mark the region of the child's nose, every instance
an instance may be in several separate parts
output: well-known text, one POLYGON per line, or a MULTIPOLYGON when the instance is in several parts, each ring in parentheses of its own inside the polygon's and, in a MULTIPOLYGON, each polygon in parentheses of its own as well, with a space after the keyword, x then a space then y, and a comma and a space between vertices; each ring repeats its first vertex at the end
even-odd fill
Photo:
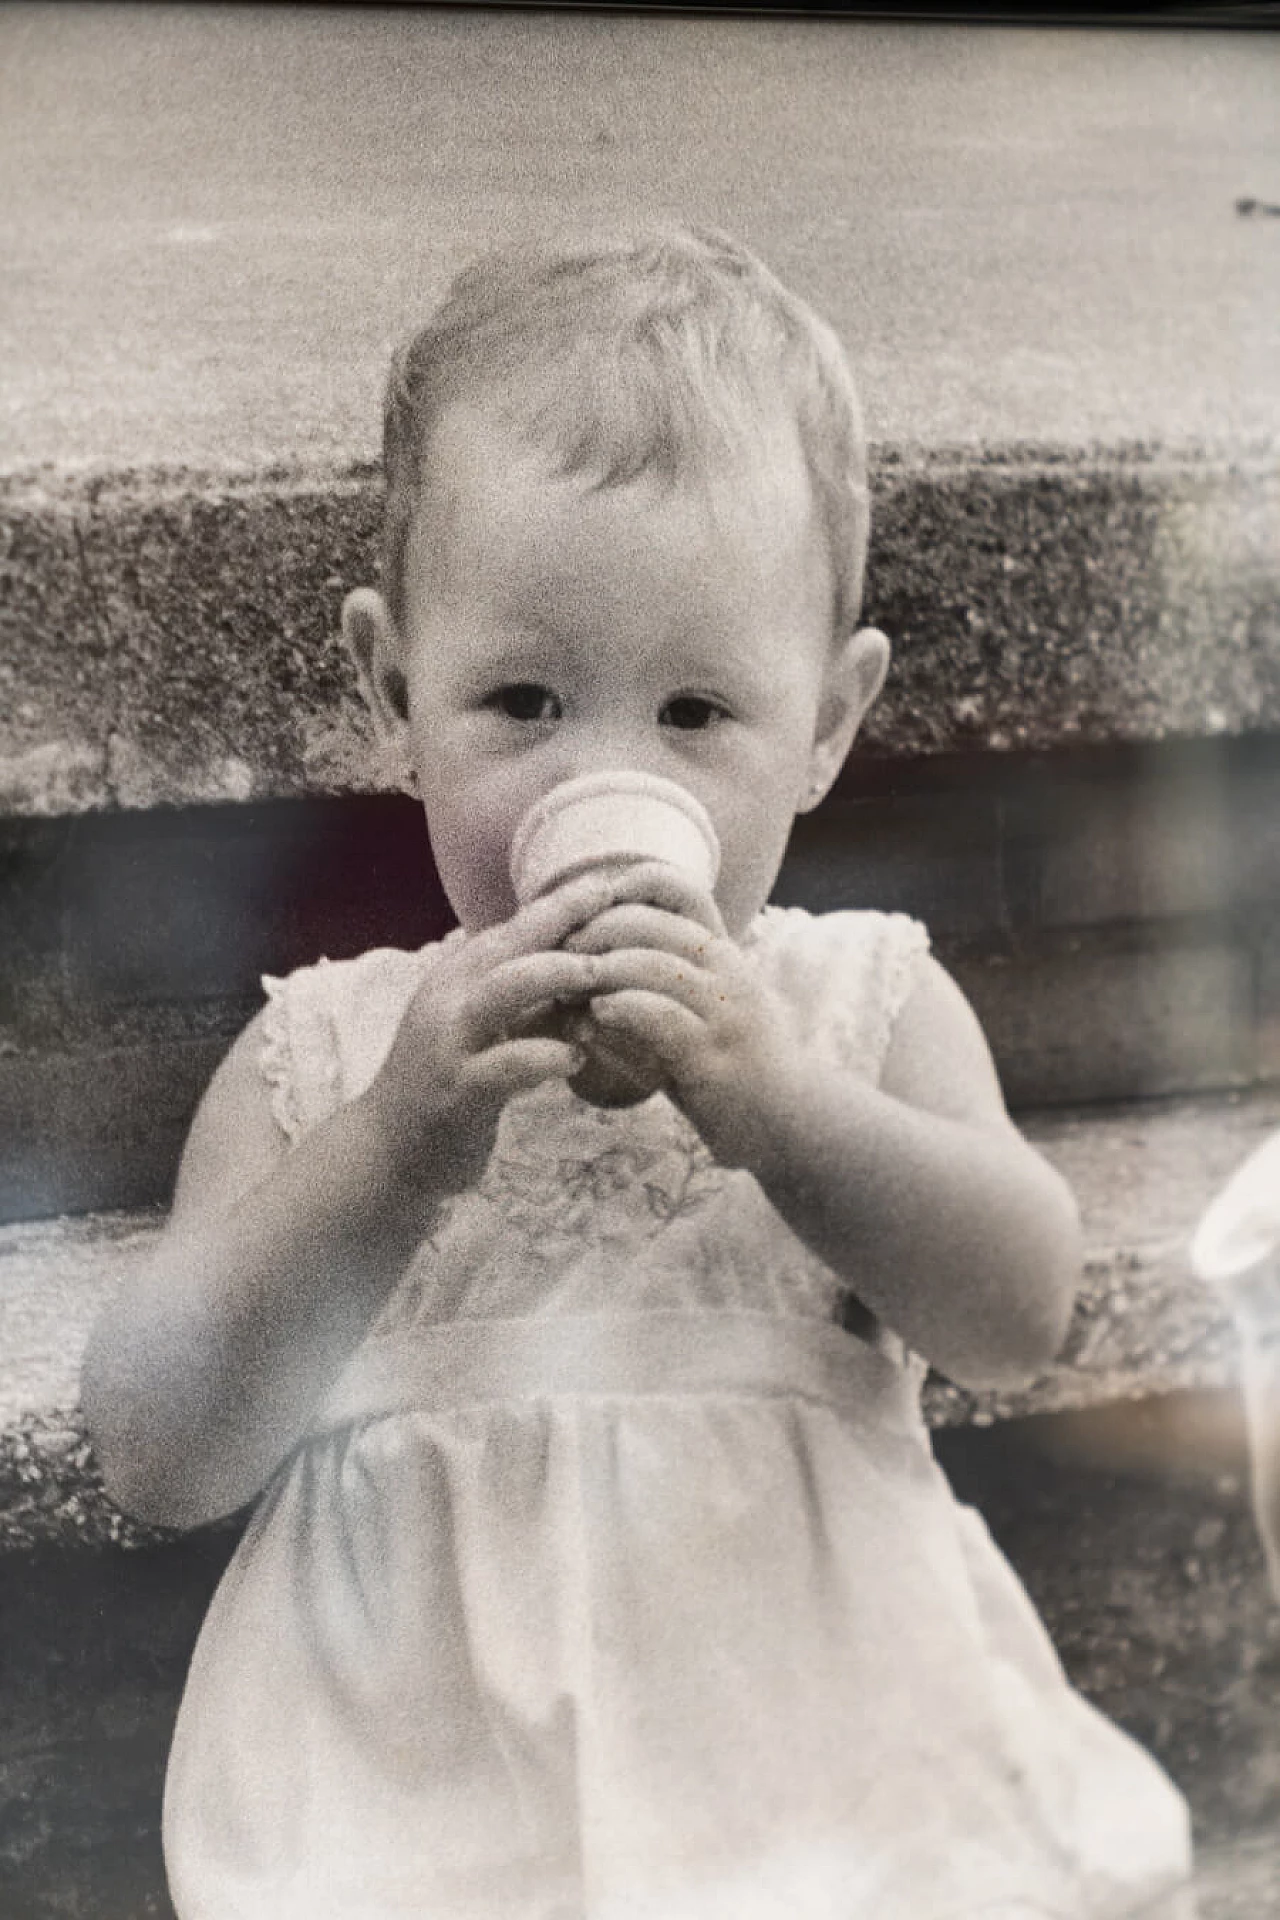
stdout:
POLYGON ((589 736, 566 742, 563 753, 557 757, 556 784, 572 778, 616 772, 653 775, 662 773, 660 746, 655 730, 617 724, 606 729, 595 729, 589 736))

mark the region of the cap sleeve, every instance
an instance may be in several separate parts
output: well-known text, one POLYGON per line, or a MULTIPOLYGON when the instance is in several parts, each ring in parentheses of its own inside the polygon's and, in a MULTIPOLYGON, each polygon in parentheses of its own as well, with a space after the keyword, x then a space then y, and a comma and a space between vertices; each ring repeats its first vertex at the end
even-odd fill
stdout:
POLYGON ((267 997, 262 1020, 263 1041, 259 1062, 269 1089, 272 1115, 292 1145, 337 1106, 338 1055, 328 1011, 325 975, 330 964, 325 960, 285 977, 263 976, 262 985, 267 997))
POLYGON ((849 911, 816 916, 800 908, 767 908, 760 918, 758 944, 762 963, 796 1006, 804 1010, 815 1039, 834 1048, 842 1062, 873 1085, 879 1084, 897 1020, 916 983, 931 944, 923 923, 900 913, 849 911))
POLYGON ((370 1086, 389 1050, 406 1009, 439 946, 412 953, 394 949, 377 949, 350 961, 332 962, 325 959, 283 977, 262 976, 266 1002, 262 1017, 261 1071, 268 1086, 273 1117, 292 1144, 370 1086))

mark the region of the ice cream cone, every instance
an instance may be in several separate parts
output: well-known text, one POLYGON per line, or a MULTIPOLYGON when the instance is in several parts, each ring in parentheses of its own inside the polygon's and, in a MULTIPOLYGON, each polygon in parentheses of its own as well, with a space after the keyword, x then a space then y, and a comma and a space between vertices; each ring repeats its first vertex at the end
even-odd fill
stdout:
MULTIPOLYGON (((720 850, 714 827, 701 803, 675 783, 642 773, 612 770, 568 780, 538 800, 518 825, 511 847, 510 870, 517 899, 524 904, 587 871, 654 861, 675 869, 699 887, 711 891, 719 874, 720 850)), ((580 1097, 600 1106, 627 1106, 652 1096, 661 1083, 649 1063, 628 1059, 619 1037, 599 1033, 586 1009, 566 1009, 560 1025, 587 1048, 588 1061, 569 1084, 580 1097)))
POLYGON ((509 859, 516 896, 524 904, 590 868, 647 861, 668 863, 708 890, 715 884, 719 868, 719 847, 714 828, 702 805, 679 785, 656 776, 619 770, 583 776, 561 784, 535 803, 517 827, 509 859))

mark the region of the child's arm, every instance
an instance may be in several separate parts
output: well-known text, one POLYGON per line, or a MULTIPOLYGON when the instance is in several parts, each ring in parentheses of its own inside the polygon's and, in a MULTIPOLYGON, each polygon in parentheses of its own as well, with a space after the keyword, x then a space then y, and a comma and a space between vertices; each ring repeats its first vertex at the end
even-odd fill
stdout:
POLYGON ((663 1060, 672 1091, 720 1161, 750 1169, 789 1224, 906 1343, 960 1384, 973 1388, 1017 1384, 1050 1365, 1065 1335, 1080 1263, 1078 1218, 1066 1184, 1024 1141, 1007 1116, 985 1040, 967 1001, 940 966, 930 959, 897 1022, 879 1089, 860 1081, 800 1032, 786 1004, 763 984, 735 946, 689 920, 630 907, 616 909, 575 940, 600 954, 592 1018, 663 1060))
MULTIPOLYGON (((867 1138, 847 1160, 838 1140, 825 1167, 817 1136, 844 1111, 847 1083, 823 1076, 823 1096, 796 1131, 782 1123, 778 1137, 787 1155, 818 1156, 809 1187, 798 1179, 793 1224, 811 1244, 845 1245, 844 1267, 858 1293, 914 1348, 960 1385, 974 1388, 1021 1385, 1051 1365, 1065 1338, 1081 1266, 1080 1222, 1074 1197, 1061 1177, 1028 1145, 1007 1115, 985 1037, 964 995, 941 966, 930 957, 897 1021, 878 1092, 865 1088, 867 1138), (874 1299, 859 1277, 866 1257, 875 1275, 874 1299), (851 1175, 866 1187, 868 1212, 847 1185, 851 1175)), ((791 1182, 790 1162, 773 1180, 779 1190, 791 1182)))
POLYGON ((442 1200, 474 1182, 484 1168, 502 1109, 514 1092, 581 1067, 582 1052, 562 1039, 526 1036, 531 1021, 555 999, 580 991, 584 961, 558 944, 611 899, 608 883, 593 875, 539 901, 507 922, 442 955, 407 1010, 385 1064, 368 1090, 288 1149, 274 1121, 257 1060, 259 1022, 244 1033, 216 1076, 192 1127, 170 1221, 157 1253, 104 1310, 88 1345, 82 1384, 85 1411, 109 1490, 122 1506, 153 1522, 190 1526, 235 1510, 258 1492, 293 1445, 423 1239, 442 1200))

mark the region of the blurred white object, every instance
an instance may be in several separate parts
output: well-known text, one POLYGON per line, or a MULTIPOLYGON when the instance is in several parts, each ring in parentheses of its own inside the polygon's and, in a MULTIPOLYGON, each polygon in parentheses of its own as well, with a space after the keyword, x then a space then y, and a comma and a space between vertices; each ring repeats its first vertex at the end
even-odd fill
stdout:
POLYGON ((709 892, 719 874, 720 848, 712 822, 700 802, 678 785, 659 777, 624 771, 608 771, 568 780, 537 801, 518 825, 511 848, 510 867, 517 899, 524 904, 592 867, 658 861, 673 866, 709 892))
POLYGON ((1249 1155, 1205 1213, 1192 1242, 1191 1259, 1196 1274, 1222 1291, 1231 1306, 1241 1340, 1243 1393, 1250 1446, 1254 1510, 1266 1556, 1273 1593, 1280 1602, 1280 1131, 1249 1155))
POLYGON ((1219 1286, 1227 1286, 1280 1256, 1280 1132, 1275 1133, 1247 1158, 1204 1214, 1192 1243, 1191 1256, 1194 1269, 1202 1279, 1219 1286))

